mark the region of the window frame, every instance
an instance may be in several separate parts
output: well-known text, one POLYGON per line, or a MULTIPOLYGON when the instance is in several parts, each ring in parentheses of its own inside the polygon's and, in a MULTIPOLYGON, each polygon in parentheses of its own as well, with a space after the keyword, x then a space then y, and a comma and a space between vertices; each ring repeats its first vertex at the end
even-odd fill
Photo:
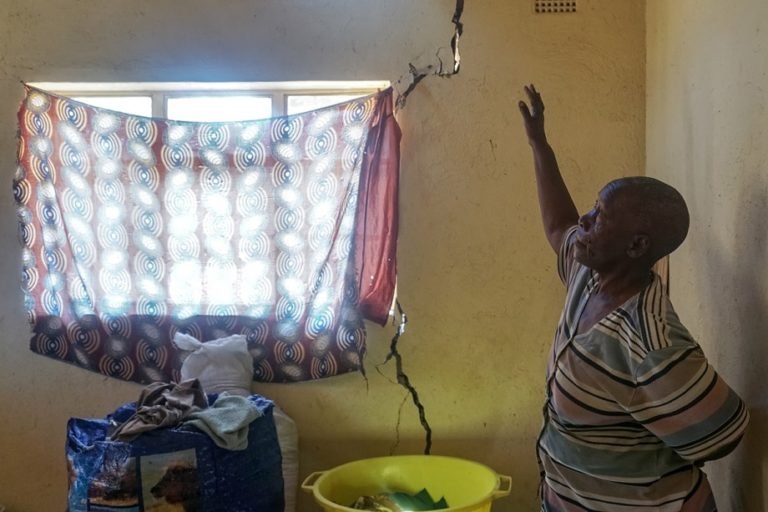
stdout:
POLYGON ((352 80, 348 81, 302 81, 258 82, 34 82, 29 85, 52 93, 70 97, 145 96, 151 97, 152 118, 167 118, 167 99, 175 97, 206 96, 230 96, 247 95, 270 97, 272 101, 272 117, 279 117, 287 115, 288 96, 357 95, 361 96, 375 93, 387 88, 392 84, 385 80, 352 80))

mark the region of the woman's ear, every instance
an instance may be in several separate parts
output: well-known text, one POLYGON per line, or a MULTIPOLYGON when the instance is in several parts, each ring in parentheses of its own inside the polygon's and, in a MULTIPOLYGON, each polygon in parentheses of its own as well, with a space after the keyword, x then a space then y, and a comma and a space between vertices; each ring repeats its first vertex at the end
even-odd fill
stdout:
POLYGON ((650 246, 650 239, 648 235, 642 234, 638 234, 633 237, 630 245, 627 250, 627 253, 630 258, 640 258, 647 254, 649 250, 650 246))

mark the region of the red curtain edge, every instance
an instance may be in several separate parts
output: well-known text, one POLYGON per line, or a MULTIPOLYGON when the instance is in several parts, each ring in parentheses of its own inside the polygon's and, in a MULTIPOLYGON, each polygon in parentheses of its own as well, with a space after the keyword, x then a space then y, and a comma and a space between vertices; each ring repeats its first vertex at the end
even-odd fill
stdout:
POLYGON ((374 116, 373 126, 369 130, 362 164, 356 216, 355 249, 355 266, 359 289, 359 308, 365 318, 384 326, 388 319, 395 292, 397 269, 396 259, 398 230, 398 203, 401 131, 394 115, 393 89, 389 88, 381 93, 374 116))

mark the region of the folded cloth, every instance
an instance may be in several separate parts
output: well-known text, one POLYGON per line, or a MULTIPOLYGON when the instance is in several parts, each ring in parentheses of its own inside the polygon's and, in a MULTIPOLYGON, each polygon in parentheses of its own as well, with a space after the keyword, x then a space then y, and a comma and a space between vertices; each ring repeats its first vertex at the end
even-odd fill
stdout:
POLYGON ((202 410, 196 410, 190 413, 183 424, 193 426, 207 434, 214 442, 219 447, 231 450, 245 450, 248 445, 249 424, 263 415, 248 398, 239 396, 222 393, 209 408, 202 410))
POLYGON ((153 383, 143 389, 137 404, 136 413, 123 423, 117 426, 116 430, 110 436, 111 440, 131 441, 141 434, 158 428, 178 425, 193 411, 207 408, 208 404, 206 396, 198 380, 191 379, 178 383, 153 383))

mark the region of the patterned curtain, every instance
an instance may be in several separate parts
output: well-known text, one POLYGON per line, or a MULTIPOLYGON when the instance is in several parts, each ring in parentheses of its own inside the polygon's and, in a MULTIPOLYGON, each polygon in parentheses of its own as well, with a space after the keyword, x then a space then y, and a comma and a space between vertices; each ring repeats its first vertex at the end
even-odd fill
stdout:
POLYGON ((29 87, 19 112, 19 164, 14 182, 23 248, 23 292, 32 332, 31 350, 112 377, 139 382, 178 380, 181 356, 170 341, 177 330, 205 341, 233 334, 246 334, 254 360, 255 380, 266 382, 317 379, 359 369, 365 349, 364 317, 384 324, 394 294, 400 132, 393 115, 391 89, 361 99, 299 115, 238 123, 193 123, 141 117, 100 109, 29 87))

